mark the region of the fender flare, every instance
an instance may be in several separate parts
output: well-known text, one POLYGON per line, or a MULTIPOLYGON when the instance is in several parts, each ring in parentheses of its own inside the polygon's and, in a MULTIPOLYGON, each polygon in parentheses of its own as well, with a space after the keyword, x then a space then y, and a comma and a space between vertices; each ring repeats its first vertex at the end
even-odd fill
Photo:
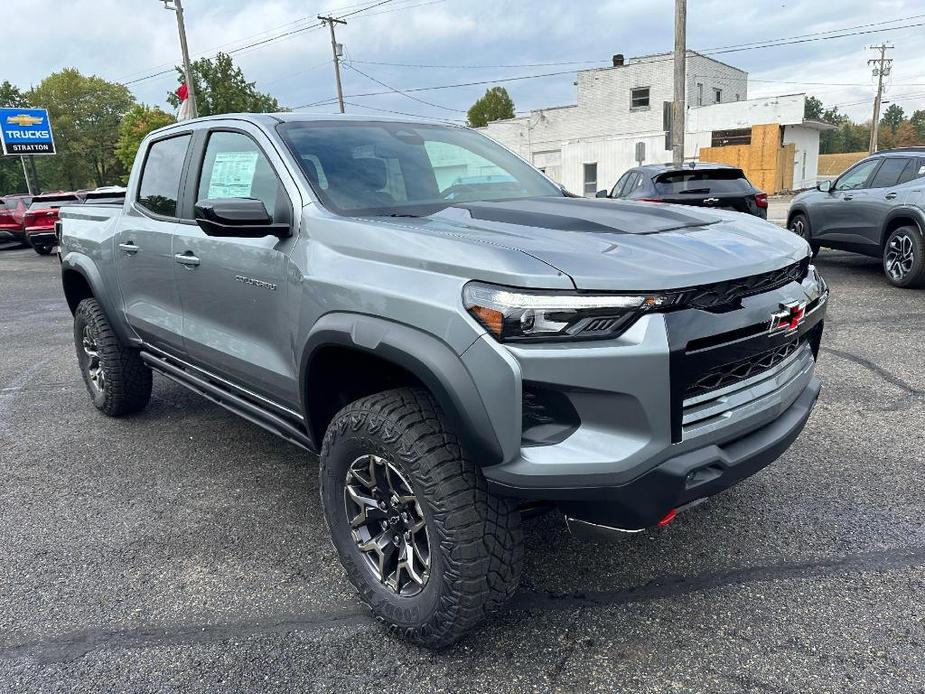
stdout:
POLYGON ((93 261, 86 255, 71 251, 61 259, 62 271, 62 289, 66 292, 64 284, 65 272, 75 272, 82 276, 89 286, 94 299, 98 302, 113 329, 121 340, 126 343, 133 343, 138 341, 127 331, 124 321, 117 319, 119 313, 105 288, 105 284, 101 274, 93 261))
POLYGON ((895 208, 888 213, 881 226, 880 231, 880 248, 883 249, 887 236, 886 232, 892 221, 899 217, 909 217, 913 219, 917 225, 920 232, 925 236, 925 214, 919 209, 910 205, 904 205, 895 208))
POLYGON ((301 352, 299 388, 304 417, 313 439, 320 443, 324 433, 313 431, 311 408, 307 386, 311 361, 321 348, 332 346, 346 347, 366 352, 403 368, 421 381, 435 397, 450 425, 475 463, 482 467, 503 461, 503 453, 486 408, 471 376, 457 353, 447 344, 427 333, 407 325, 364 314, 338 312, 324 315, 312 328, 301 352))

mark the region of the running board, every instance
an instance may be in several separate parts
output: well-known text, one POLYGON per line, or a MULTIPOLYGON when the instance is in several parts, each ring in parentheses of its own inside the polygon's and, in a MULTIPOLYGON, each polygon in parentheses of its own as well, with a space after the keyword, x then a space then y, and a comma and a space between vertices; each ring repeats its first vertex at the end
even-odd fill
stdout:
POLYGON ((142 351, 141 359, 153 370, 247 420, 310 452, 316 451, 313 441, 305 432, 284 419, 206 379, 198 377, 158 356, 142 351))

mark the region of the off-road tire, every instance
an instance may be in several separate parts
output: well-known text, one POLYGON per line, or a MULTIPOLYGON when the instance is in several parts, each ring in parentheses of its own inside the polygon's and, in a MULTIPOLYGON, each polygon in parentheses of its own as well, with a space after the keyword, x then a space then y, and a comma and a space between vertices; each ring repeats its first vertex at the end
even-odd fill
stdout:
POLYGON ((439 649, 451 645, 511 596, 519 584, 523 552, 523 543, 519 512, 512 501, 491 494, 479 469, 467 458, 455 436, 447 428, 436 401, 425 390, 396 388, 354 401, 335 415, 324 437, 321 454, 320 489, 325 517, 332 541, 349 578, 374 617, 409 641, 428 648, 439 649), (369 453, 398 463, 423 511, 431 556, 429 577, 417 595, 401 596, 378 580, 353 538, 344 499, 347 472, 354 460, 369 453))
POLYGON ((131 414, 141 410, 149 403, 152 387, 152 372, 143 362, 138 351, 123 344, 113 330, 103 311, 95 299, 85 299, 78 304, 74 319, 74 336, 79 366, 86 386, 94 405, 107 416, 116 417, 131 414), (95 341, 99 367, 104 375, 104 386, 101 390, 93 385, 88 366, 90 359, 84 349, 85 328, 95 341))
POLYGON ((902 288, 916 288, 925 286, 925 240, 921 231, 915 226, 903 226, 892 231, 888 236, 884 245, 883 254, 883 262, 884 272, 888 281, 895 286, 902 288), (889 255, 891 251, 891 244, 900 237, 908 239, 908 247, 911 254, 911 268, 900 277, 896 277, 891 274, 889 267, 889 255))
POLYGON ((788 221, 788 229, 808 242, 811 248, 813 258, 817 255, 820 249, 819 243, 812 241, 811 230, 808 218, 803 213, 797 213, 788 221))

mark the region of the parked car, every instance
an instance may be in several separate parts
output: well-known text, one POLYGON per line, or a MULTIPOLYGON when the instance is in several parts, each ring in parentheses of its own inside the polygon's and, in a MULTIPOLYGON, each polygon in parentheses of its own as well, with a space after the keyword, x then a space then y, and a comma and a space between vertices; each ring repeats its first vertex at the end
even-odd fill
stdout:
POLYGON ((7 241, 13 241, 26 244, 24 222, 25 213, 33 198, 29 195, 10 195, 0 198, 0 242, 7 241))
POLYGON ((679 204, 748 213, 763 219, 767 218, 767 194, 754 187, 740 168, 714 163, 697 163, 680 166, 665 164, 639 166, 624 173, 610 191, 598 191, 596 197, 679 204))
POLYGON ((123 207, 86 205, 61 209, 61 255, 64 293, 73 314, 77 361, 93 404, 107 416, 127 415, 148 405, 154 370, 297 445, 320 454, 320 499, 331 537, 349 579, 374 615, 411 641, 433 648, 451 644, 516 590, 523 554, 520 509, 540 503, 559 507, 576 535, 609 534, 668 524, 681 508, 732 485, 771 463, 793 443, 809 416, 821 387, 814 371, 829 294, 803 239, 757 218, 698 209, 572 198, 538 171, 482 134, 460 127, 406 120, 283 113, 219 116, 176 123, 147 136, 139 149, 123 207), (440 177, 446 164, 497 180, 440 177))
POLYGON ((857 163, 834 181, 822 181, 816 189, 802 193, 793 199, 788 215, 788 228, 809 242, 815 254, 822 247, 851 251, 882 259, 884 271, 888 280, 897 287, 925 287, 925 153, 925 146, 881 151, 857 163))
POLYGON ((55 232, 55 226, 59 213, 59 208, 69 205, 80 204, 82 198, 75 193, 54 193, 34 197, 31 204, 25 214, 24 221, 26 240, 39 255, 49 255, 56 243, 55 232))

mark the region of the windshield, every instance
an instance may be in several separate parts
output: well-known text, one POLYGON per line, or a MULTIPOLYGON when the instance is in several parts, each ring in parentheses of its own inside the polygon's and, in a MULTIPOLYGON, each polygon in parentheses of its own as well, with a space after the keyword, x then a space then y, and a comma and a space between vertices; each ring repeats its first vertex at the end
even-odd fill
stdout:
POLYGON ((338 213, 354 216, 412 216, 427 215, 457 203, 543 196, 564 196, 559 188, 527 164, 488 138, 465 128, 424 124, 314 121, 285 123, 278 128, 315 191, 325 206, 338 213))
POLYGON ((655 186, 658 193, 663 195, 680 194, 746 193, 751 191, 752 187, 742 171, 738 169, 714 169, 706 170, 677 171, 659 175, 655 180, 655 186))

